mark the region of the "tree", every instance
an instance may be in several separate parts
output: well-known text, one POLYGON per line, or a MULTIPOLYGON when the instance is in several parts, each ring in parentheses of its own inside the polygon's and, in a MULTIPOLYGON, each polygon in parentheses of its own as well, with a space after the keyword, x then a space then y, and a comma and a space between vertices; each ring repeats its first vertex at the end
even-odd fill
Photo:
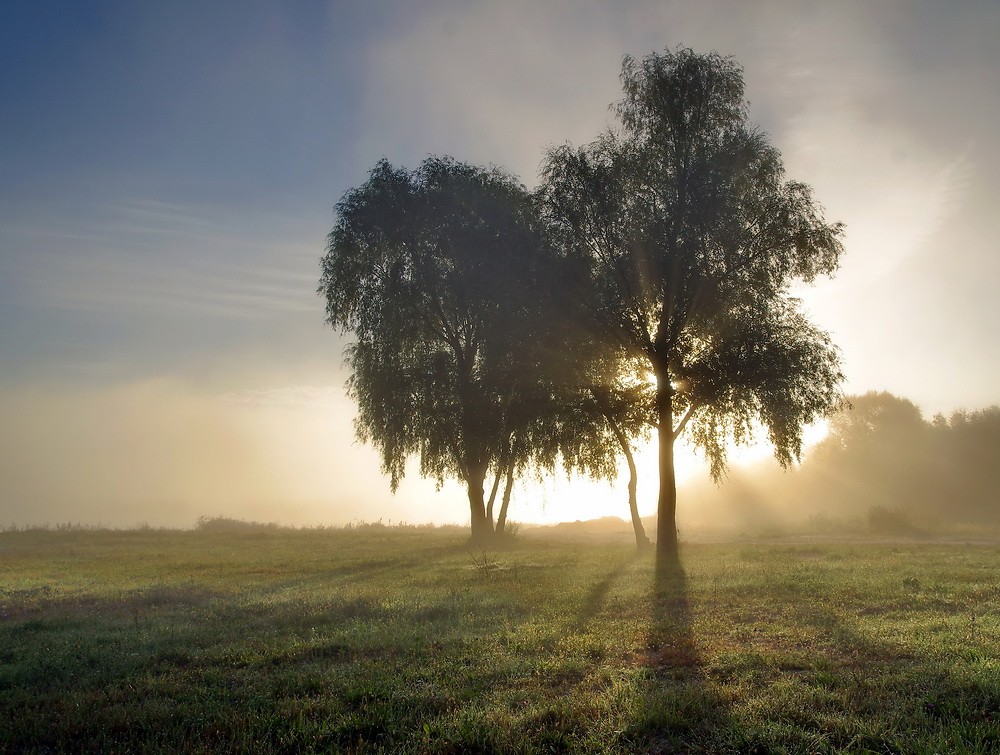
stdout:
POLYGON ((849 452, 860 458, 871 454, 874 445, 898 446, 902 443, 913 443, 923 435, 927 429, 919 408, 910 400, 885 392, 871 391, 862 395, 850 397, 843 409, 830 417, 829 432, 817 449, 821 454, 833 449, 843 452, 849 452))
POLYGON ((490 470, 509 479, 535 449, 530 437, 547 389, 539 351, 547 344, 545 322, 536 309, 553 298, 544 287, 554 278, 541 268, 550 259, 531 196, 515 179, 499 170, 466 165, 448 158, 430 158, 412 173, 380 160, 363 186, 348 191, 336 206, 336 219, 323 261, 319 293, 325 296, 328 323, 355 336, 347 352, 350 367, 349 390, 358 403, 356 433, 376 447, 395 491, 410 456, 417 456, 421 474, 442 481, 457 476, 467 487, 473 540, 483 542, 493 535, 492 506, 488 517, 483 486, 490 470))
POLYGON ((927 511, 948 475, 944 474, 932 450, 932 426, 922 418, 920 409, 911 401, 886 392, 872 392, 849 397, 845 407, 830 417, 828 434, 812 451, 802 466, 803 477, 821 491, 813 497, 820 501, 826 500, 844 510, 855 509, 862 513, 895 509, 913 512, 927 511))
MULTIPOLYGON (((652 546, 639 516, 637 495, 638 473, 633 454, 632 438, 647 438, 652 425, 649 419, 649 410, 653 406, 643 394, 648 393, 643 385, 623 386, 619 380, 610 384, 596 385, 589 389, 594 404, 591 412, 601 416, 626 461, 629 474, 627 487, 629 511, 637 548, 642 551, 652 546)), ((593 436, 599 438, 600 434, 593 436)))
POLYGON ((1000 487, 1000 466, 996 463, 1000 455, 1000 407, 995 405, 976 411, 959 410, 953 413, 945 426, 935 428, 935 455, 939 468, 940 478, 946 480, 946 488, 938 503, 948 510, 949 516, 996 526, 1000 521, 1000 497, 996 494, 1000 487))
POLYGON ((786 465, 801 453, 801 427, 838 404, 841 375, 837 353, 826 334, 809 323, 787 289, 793 279, 810 281, 837 268, 842 226, 826 223, 806 184, 786 180, 779 153, 748 119, 741 68, 730 58, 682 48, 623 62, 624 97, 615 108, 622 126, 583 148, 562 147, 550 151, 543 172, 545 206, 568 255, 586 268, 601 325, 629 356, 639 357, 654 383, 659 459, 657 552, 666 558, 677 558, 674 445, 685 428, 710 459, 713 477, 725 469, 727 439, 746 440, 758 424, 765 426, 779 461, 786 465))
POLYGON ((917 404, 888 392, 873 392, 849 397, 849 407, 831 416, 829 434, 819 443, 801 467, 805 477, 820 493, 812 498, 839 502, 840 508, 853 507, 858 510, 885 509, 956 523, 984 523, 997 521, 997 491, 1000 475, 996 462, 1000 448, 1000 409, 993 407, 973 412, 958 410, 948 420, 938 414, 931 422, 925 421, 917 404))

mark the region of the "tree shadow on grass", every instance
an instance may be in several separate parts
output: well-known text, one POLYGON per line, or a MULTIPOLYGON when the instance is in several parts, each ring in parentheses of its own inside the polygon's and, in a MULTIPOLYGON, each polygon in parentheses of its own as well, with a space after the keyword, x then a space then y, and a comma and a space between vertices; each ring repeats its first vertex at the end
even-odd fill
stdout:
POLYGON ((850 614, 814 605, 802 614, 802 623, 818 631, 823 641, 797 663, 787 657, 780 670, 790 700, 809 701, 797 707, 789 705, 789 720, 804 738, 777 743, 789 748, 800 747, 807 741, 833 751, 914 752, 1000 752, 1000 678, 995 669, 995 654, 972 641, 964 648, 945 652, 915 645, 901 632, 897 638, 883 631, 876 633, 864 624, 865 617, 892 612, 890 607, 872 605, 850 614))
POLYGON ((632 724, 623 735, 624 743, 630 751, 656 753, 717 751, 721 733, 731 726, 726 702, 707 677, 692 631, 692 616, 685 571, 678 560, 657 558, 653 571, 650 624, 645 646, 639 654, 638 663, 646 672, 640 683, 639 702, 632 724))
MULTIPOLYGON (((875 593, 839 603, 823 593, 773 593, 768 596, 774 614, 760 613, 757 632, 728 634, 724 628, 706 641, 718 648, 700 657, 693 632, 685 575, 677 564, 666 564, 656 569, 653 615, 645 661, 649 672, 628 742, 636 752, 1000 752, 1000 679, 989 635, 977 637, 968 629, 963 643, 954 643, 956 621, 936 608, 940 620, 922 612, 918 603, 887 605, 875 593), (927 624, 928 632, 913 633, 913 621, 927 624), (943 633, 940 645, 934 631, 943 633)), ((731 630, 738 630, 744 610, 737 596, 734 611, 726 604, 714 603, 731 630)))
POLYGON ((636 562, 642 555, 636 551, 632 551, 629 556, 625 558, 610 572, 593 586, 587 597, 582 609, 578 615, 574 630, 578 632, 582 631, 595 619, 599 616, 604 609, 609 594, 612 588, 636 562))

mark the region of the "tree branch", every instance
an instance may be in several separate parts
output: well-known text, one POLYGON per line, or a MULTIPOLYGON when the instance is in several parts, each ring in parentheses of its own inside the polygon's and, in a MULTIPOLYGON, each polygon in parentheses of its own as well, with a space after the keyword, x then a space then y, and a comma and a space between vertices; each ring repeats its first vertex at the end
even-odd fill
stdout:
POLYGON ((696 402, 692 402, 676 427, 672 432, 673 438, 675 441, 681 435, 694 412, 699 406, 696 402))

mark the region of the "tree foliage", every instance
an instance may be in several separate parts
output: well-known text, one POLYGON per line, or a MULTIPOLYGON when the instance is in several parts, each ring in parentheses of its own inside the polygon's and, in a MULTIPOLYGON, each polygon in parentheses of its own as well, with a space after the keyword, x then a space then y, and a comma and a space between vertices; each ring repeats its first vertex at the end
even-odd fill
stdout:
POLYGON ((691 437, 709 456, 715 476, 724 469, 727 438, 745 439, 757 423, 766 427, 780 461, 787 463, 801 451, 801 426, 837 405, 840 376, 838 357, 826 334, 809 324, 787 289, 791 281, 833 272, 841 252, 841 225, 826 223, 806 184, 787 180, 779 153, 748 119, 741 69, 729 58, 682 49, 623 61, 624 97, 616 109, 621 126, 582 148, 566 146, 551 150, 544 168, 546 213, 567 253, 586 269, 598 320, 627 356, 644 358, 644 367, 655 375, 657 420, 660 449, 659 537, 661 552, 676 553, 673 443, 690 422, 691 437))
POLYGON ((661 553, 676 555, 674 443, 685 430, 709 458, 715 478, 725 469, 727 441, 748 439, 758 426, 765 427, 783 466, 801 453, 802 426, 838 405, 839 358, 827 335, 810 323, 789 291, 789 283, 833 272, 841 252, 841 225, 826 222, 807 185, 786 178, 779 152, 749 120, 741 69, 731 58, 681 48, 623 61, 623 98, 615 109, 620 124, 583 148, 551 149, 543 169, 543 184, 535 197, 504 172, 432 157, 411 173, 380 161, 365 184, 347 193, 338 205, 320 282, 330 324, 352 332, 350 390, 358 402, 357 434, 377 447, 395 488, 410 456, 418 457, 421 473, 439 480, 458 476, 468 487, 474 534, 492 527, 492 505, 502 476, 506 478, 505 512, 513 474, 531 464, 550 469, 560 454, 567 468, 611 477, 621 452, 631 463, 630 501, 636 523, 635 472, 629 445, 654 426, 659 440, 658 540, 661 553), (495 476, 487 515, 482 487, 490 470, 495 476))
POLYGON ((804 461, 799 486, 830 511, 861 513, 879 508, 899 511, 929 519, 940 518, 950 522, 1000 523, 1000 505, 997 498, 1000 475, 996 460, 1000 455, 1000 406, 974 411, 958 410, 948 418, 938 415, 929 423, 914 402, 887 392, 870 392, 849 398, 849 406, 830 417, 830 432, 804 461))
POLYGON ((476 167, 445 158, 430 158, 412 172, 379 161, 364 185, 348 192, 336 206, 336 220, 322 264, 320 293, 325 296, 327 321, 355 336, 347 354, 351 371, 348 389, 358 404, 357 435, 377 448, 394 490, 404 474, 408 457, 418 457, 421 474, 439 481, 455 476, 467 483, 475 537, 493 528, 485 519, 483 485, 487 472, 525 464, 537 445, 531 441, 542 415, 539 406, 547 396, 542 353, 551 340, 539 307, 551 300, 552 271, 541 269, 550 260, 530 195, 515 179, 499 170, 476 167))

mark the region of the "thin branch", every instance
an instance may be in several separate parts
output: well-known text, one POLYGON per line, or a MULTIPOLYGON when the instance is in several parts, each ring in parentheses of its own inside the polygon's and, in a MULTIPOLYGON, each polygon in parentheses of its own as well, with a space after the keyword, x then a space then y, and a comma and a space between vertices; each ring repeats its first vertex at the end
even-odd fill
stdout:
POLYGON ((696 402, 692 402, 676 427, 672 432, 673 439, 675 440, 680 437, 694 412, 699 406, 696 402))

